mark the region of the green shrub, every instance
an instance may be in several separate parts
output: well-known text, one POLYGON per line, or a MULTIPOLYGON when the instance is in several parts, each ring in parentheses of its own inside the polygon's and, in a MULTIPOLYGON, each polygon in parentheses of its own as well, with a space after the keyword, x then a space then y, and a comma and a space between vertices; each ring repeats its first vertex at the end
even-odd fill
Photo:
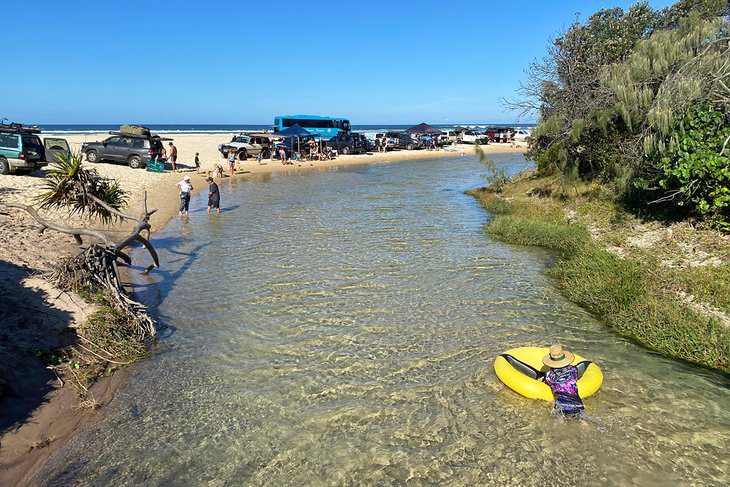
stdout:
POLYGON ((699 107, 678 120, 666 154, 659 159, 658 167, 660 171, 658 183, 660 187, 666 190, 670 199, 680 206, 688 205, 691 210, 702 216, 714 219, 719 225, 730 229, 730 146, 727 142, 730 137, 730 123, 723 112, 707 107, 699 107))

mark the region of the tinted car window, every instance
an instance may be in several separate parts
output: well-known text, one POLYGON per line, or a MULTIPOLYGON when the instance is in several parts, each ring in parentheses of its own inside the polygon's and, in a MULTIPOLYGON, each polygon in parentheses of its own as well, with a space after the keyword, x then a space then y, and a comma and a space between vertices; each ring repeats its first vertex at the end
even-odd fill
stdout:
POLYGON ((27 145, 42 146, 42 143, 39 137, 35 136, 29 136, 23 135, 22 138, 24 145, 27 145))
POLYGON ((133 148, 137 149, 141 149, 145 147, 145 140, 143 139, 133 139, 132 146, 133 148))
POLYGON ((0 133, 0 147, 11 148, 15 149, 19 148, 19 138, 17 135, 9 134, 4 134, 0 133))
POLYGON ((106 142, 109 145, 119 145, 120 143, 120 137, 111 137, 107 139, 106 142))

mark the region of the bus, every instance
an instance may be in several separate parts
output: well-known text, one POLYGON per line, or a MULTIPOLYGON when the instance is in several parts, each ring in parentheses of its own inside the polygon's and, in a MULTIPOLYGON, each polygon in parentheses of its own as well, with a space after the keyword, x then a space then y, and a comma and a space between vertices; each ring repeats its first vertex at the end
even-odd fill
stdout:
POLYGON ((308 131, 314 134, 317 138, 328 139, 337 135, 341 132, 351 133, 351 126, 349 120, 342 118, 338 118, 309 115, 289 115, 285 116, 276 116, 274 119, 274 132, 278 132, 297 124, 308 131))

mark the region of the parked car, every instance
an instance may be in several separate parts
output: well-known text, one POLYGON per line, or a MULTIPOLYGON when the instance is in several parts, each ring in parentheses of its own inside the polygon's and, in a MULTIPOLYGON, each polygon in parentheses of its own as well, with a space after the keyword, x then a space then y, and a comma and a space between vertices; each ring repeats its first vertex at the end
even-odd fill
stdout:
POLYGON ((360 153, 368 151, 368 144, 366 139, 364 140, 364 136, 358 133, 353 133, 347 134, 343 132, 331 138, 327 142, 327 146, 338 151, 338 154, 343 154, 343 155, 360 153))
POLYGON ((105 161, 126 163, 132 168, 144 168, 150 160, 161 159, 163 150, 163 141, 173 140, 168 138, 162 138, 156 135, 138 134, 123 132, 110 132, 111 136, 100 142, 87 142, 81 145, 81 153, 85 155, 88 162, 97 163, 105 161))
POLYGON ((442 134, 439 137, 439 144, 443 145, 455 143, 461 143, 461 133, 454 130, 442 130, 442 134))
POLYGON ((471 143, 476 145, 487 144, 489 143, 489 139, 485 134, 481 134, 475 131, 469 130, 463 132, 461 138, 464 143, 471 143))
POLYGON ((34 127, 27 127, 14 123, 12 124, 0 124, 0 174, 18 173, 19 174, 31 172, 45 166, 50 162, 55 162, 59 154, 71 155, 69 145, 65 139, 49 137, 42 141, 39 135, 41 131, 34 127))
POLYGON ((404 132, 387 132, 385 136, 388 142, 386 148, 386 149, 393 148, 411 150, 423 148, 423 142, 404 132))
POLYGON ((234 136, 230 142, 218 145, 218 149, 221 153, 222 157, 227 158, 230 148, 234 150, 237 158, 243 162, 249 157, 256 157, 260 155, 264 158, 270 157, 271 137, 269 134, 246 134, 242 133, 234 136))
POLYGON ((514 131, 513 135, 513 139, 517 141, 523 141, 527 140, 530 136, 531 135, 530 131, 522 129, 518 129, 514 131))

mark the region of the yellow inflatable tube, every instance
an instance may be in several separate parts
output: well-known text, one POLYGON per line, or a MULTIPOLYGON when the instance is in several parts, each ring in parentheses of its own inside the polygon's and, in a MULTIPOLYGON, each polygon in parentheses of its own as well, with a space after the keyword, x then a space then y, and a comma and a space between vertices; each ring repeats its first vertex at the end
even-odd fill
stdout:
MULTIPOLYGON (((511 389, 525 397, 550 401, 554 399, 550 387, 537 379, 550 369, 542 363, 542 359, 548 354, 549 348, 531 347, 522 347, 508 350, 496 358, 494 364, 495 373, 500 380, 511 389)), ((603 379, 603 375, 599 367, 595 364, 576 354, 571 365, 577 366, 579 373, 579 379, 577 383, 579 395, 584 398, 594 394, 601 386, 603 379)))

